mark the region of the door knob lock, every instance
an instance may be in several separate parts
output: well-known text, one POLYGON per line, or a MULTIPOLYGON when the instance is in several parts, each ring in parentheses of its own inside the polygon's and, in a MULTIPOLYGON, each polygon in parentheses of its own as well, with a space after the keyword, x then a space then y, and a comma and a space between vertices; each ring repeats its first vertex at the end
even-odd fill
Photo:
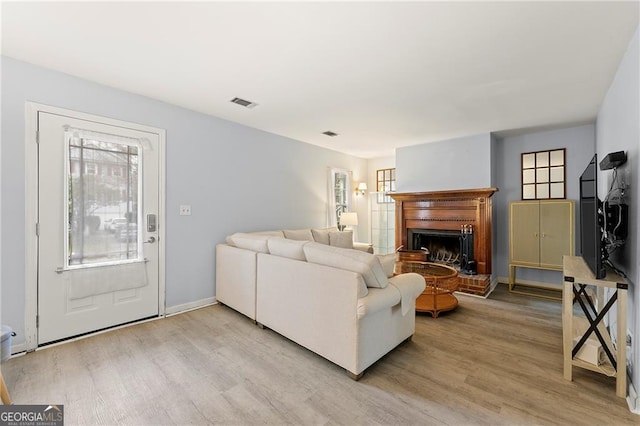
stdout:
POLYGON ((153 236, 151 236, 148 240, 143 243, 147 243, 151 244, 156 242, 156 238, 153 236))

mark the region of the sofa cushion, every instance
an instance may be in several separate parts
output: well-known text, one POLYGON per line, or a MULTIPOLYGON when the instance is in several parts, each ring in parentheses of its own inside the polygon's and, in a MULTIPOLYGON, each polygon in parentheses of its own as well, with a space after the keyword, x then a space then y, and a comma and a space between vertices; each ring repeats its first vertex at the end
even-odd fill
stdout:
POLYGON ((277 230, 273 231, 261 231, 249 233, 252 235, 264 235, 274 237, 284 238, 284 234, 282 230, 277 230))
POLYGON ((227 237, 226 240, 227 244, 235 247, 254 251, 268 254, 269 252, 267 244, 268 239, 273 237, 265 235, 242 233, 236 233, 227 237))
POLYGON ((332 246, 350 249, 354 248, 353 247, 353 231, 333 231, 328 233, 329 237, 329 245, 332 246))
POLYGON ((269 252, 273 255, 298 260, 307 261, 302 247, 310 242, 306 241, 302 241, 282 238, 271 238, 267 241, 269 252))
POLYGON ((294 240, 307 241, 313 241, 313 237, 311 229, 306 229, 292 230, 284 230, 284 237, 288 239, 294 240))
POLYGON ((329 232, 333 232, 338 231, 338 227, 328 227, 330 228, 316 229, 311 229, 314 241, 322 244, 329 245, 329 232))
POLYGON ((379 255, 375 255, 380 263, 385 274, 389 278, 393 277, 395 264, 397 259, 396 253, 389 253, 391 254, 379 255))
POLYGON ((303 247, 307 262, 320 264, 354 272, 361 274, 368 288, 385 288, 388 284, 387 278, 377 258, 371 254, 355 250, 329 246, 314 242, 310 242, 303 247))

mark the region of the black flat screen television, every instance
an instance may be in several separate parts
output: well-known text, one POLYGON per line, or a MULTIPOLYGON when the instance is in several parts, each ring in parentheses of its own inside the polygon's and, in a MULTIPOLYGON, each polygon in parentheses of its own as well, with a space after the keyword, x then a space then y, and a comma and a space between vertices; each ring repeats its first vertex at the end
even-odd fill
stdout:
POLYGON ((593 158, 580 177, 580 216, 581 248, 582 256, 586 263, 594 274, 596 279, 600 279, 606 276, 605 262, 606 258, 606 253, 603 238, 603 220, 601 210, 601 203, 597 195, 597 153, 593 158))

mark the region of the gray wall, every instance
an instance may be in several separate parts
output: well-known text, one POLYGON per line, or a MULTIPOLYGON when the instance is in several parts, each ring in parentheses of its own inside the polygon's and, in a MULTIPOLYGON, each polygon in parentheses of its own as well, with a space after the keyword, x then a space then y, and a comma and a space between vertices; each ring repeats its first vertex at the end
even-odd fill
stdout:
MULTIPOLYGON (((493 262, 493 273, 499 277, 508 277, 509 245, 509 235, 508 231, 509 217, 509 202, 521 200, 521 154, 527 152, 550 150, 557 148, 566 148, 566 179, 567 199, 576 201, 574 218, 576 239, 575 240, 576 255, 579 255, 579 206, 577 202, 579 198, 578 178, 593 156, 595 151, 595 130, 593 124, 562 129, 525 134, 496 140, 494 152, 496 166, 496 185, 500 190, 493 196, 494 214, 494 225, 497 229, 497 252, 493 262)), ((560 272, 518 268, 517 275, 519 279, 562 285, 562 276, 560 272)))
POLYGON ((412 192, 480 188, 492 187, 491 174, 492 147, 490 133, 477 135, 399 148, 396 151, 397 184, 398 192, 412 192))
MULTIPOLYGON (((24 131, 25 101, 31 101, 161 128, 167 130, 166 256, 166 304, 170 307, 210 298, 215 295, 214 246, 228 234, 239 231, 322 226, 326 224, 327 171, 330 166, 353 170, 354 182, 367 181, 367 161, 254 129, 24 63, 2 56, 2 188, 2 324, 9 324, 18 334, 13 343, 24 343, 25 191, 24 185, 25 167, 24 131), (192 204, 192 216, 178 216, 179 204, 192 204)), ((360 215, 360 229, 366 234, 368 227, 366 215, 360 215)))
MULTIPOLYGON (((629 234, 625 245, 618 255, 612 258, 615 265, 625 271, 631 284, 629 290, 628 327, 634 335, 633 346, 633 369, 632 378, 636 391, 640 391, 638 387, 640 383, 640 317, 637 313, 640 303, 640 292, 634 287, 640 284, 640 268, 637 248, 640 244, 640 234, 638 230, 640 219, 640 211, 638 205, 640 178, 638 167, 640 163, 640 100, 639 33, 637 29, 604 100, 596 121, 596 148, 599 160, 609 153, 622 150, 627 152, 628 160, 626 164, 619 168, 619 179, 630 184, 625 193, 625 200, 629 207, 629 234)), ((598 190, 600 198, 604 198, 612 179, 612 170, 598 172, 599 186, 598 190)), ((640 409, 637 405, 636 410, 640 409)))

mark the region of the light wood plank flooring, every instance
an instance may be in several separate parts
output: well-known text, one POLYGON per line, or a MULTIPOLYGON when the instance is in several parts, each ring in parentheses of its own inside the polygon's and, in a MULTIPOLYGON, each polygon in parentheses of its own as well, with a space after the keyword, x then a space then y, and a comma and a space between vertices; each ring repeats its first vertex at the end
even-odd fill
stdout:
POLYGON ((461 296, 459 309, 433 320, 429 315, 418 315, 414 341, 403 344, 368 369, 361 381, 353 382, 342 369, 268 329, 262 330, 245 317, 227 307, 217 305, 55 346, 7 361, 2 370, 15 404, 64 404, 66 424, 92 425, 97 424, 155 425, 164 424, 451 424, 572 424, 579 425, 640 424, 640 417, 629 412, 625 401, 615 396, 615 379, 574 368, 574 382, 564 381, 562 371, 561 303, 508 293, 502 284, 488 300, 461 296))

